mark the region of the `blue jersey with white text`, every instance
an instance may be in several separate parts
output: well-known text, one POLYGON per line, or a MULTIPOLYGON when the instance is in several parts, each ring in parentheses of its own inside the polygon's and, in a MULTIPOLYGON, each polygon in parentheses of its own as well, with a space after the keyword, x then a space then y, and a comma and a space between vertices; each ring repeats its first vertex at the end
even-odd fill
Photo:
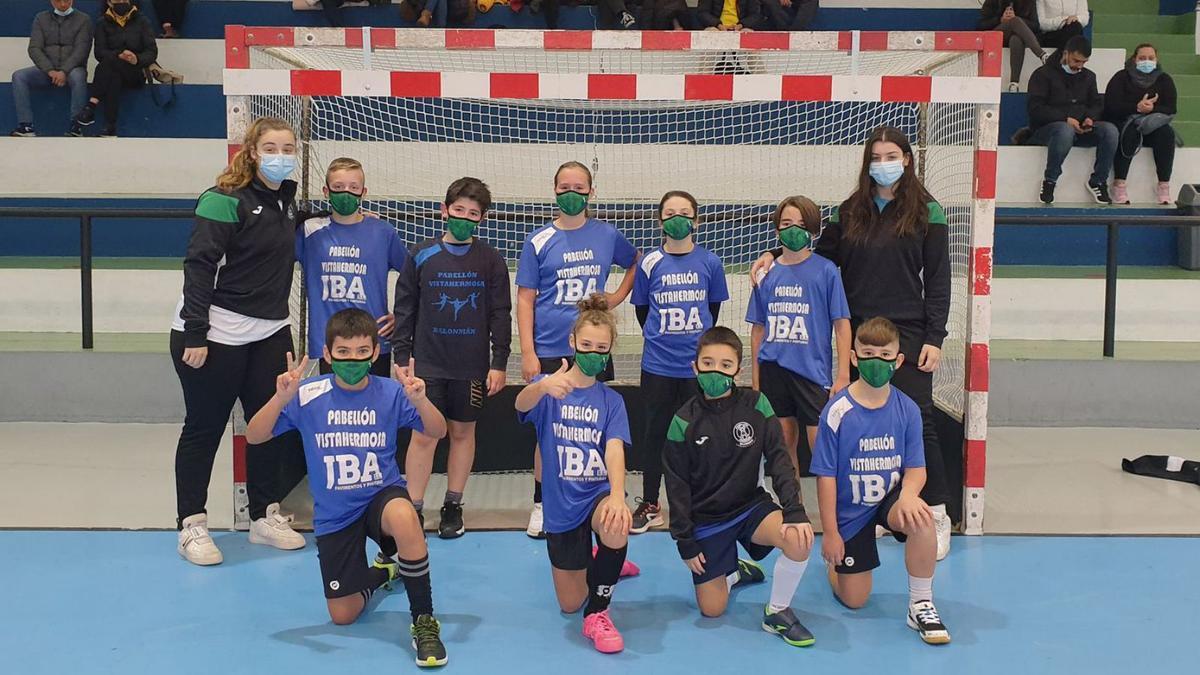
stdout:
POLYGON ((772 362, 812 382, 827 388, 832 385, 832 326, 836 319, 848 319, 850 315, 844 289, 838 269, 830 260, 813 253, 805 261, 789 265, 775 262, 752 292, 746 315, 746 322, 765 327, 758 354, 758 362, 772 362))
MULTIPOLYGON (((589 387, 576 389, 561 400, 545 394, 531 410, 519 415, 520 422, 533 423, 536 430, 543 467, 543 488, 544 530, 549 533, 567 532, 582 524, 588 517, 596 498, 610 489, 605 458, 606 443, 616 438, 627 444, 632 443, 623 397, 600 381, 589 387)), ((535 382, 546 376, 537 376, 535 382)))
POLYGON ((878 409, 865 408, 852 397, 848 388, 837 394, 825 407, 821 414, 810 469, 817 477, 832 477, 836 479, 836 505, 839 534, 847 541, 874 519, 875 510, 886 495, 898 486, 905 469, 925 467, 922 420, 919 408, 913 400, 895 387, 891 387, 887 402, 878 409))
POLYGON ((579 229, 562 231, 552 223, 537 230, 527 237, 520 256, 516 281, 519 287, 537 290, 534 317, 535 349, 540 358, 571 356, 573 352, 569 345, 568 337, 578 314, 577 304, 593 293, 603 292, 613 263, 628 270, 636 258, 636 250, 626 237, 607 222, 589 218, 579 229))
POLYGON ((390 379, 370 376, 368 386, 360 391, 346 390, 336 384, 333 374, 308 379, 303 382, 296 397, 285 406, 274 427, 274 436, 297 428, 302 436, 311 492, 314 500, 314 530, 318 536, 340 531, 360 518, 374 496, 385 487, 405 485, 396 457, 396 431, 401 428, 424 430, 419 414, 409 401, 400 384, 390 379))
MULTIPOLYGON (((296 258, 302 266, 308 302, 308 356, 313 359, 322 357, 327 320, 336 312, 348 308, 364 309, 375 319, 392 313, 388 298, 388 270, 401 271, 409 255, 394 226, 372 216, 366 216, 361 222, 350 225, 339 224, 326 217, 309 219, 296 232, 296 258)), ((380 354, 390 353, 387 339, 380 339, 380 354)))
POLYGON ((691 365, 695 358, 699 336, 714 324, 709 303, 721 303, 729 298, 724 271, 718 256, 697 245, 690 253, 678 255, 668 253, 660 247, 642 258, 636 270, 631 302, 636 306, 649 306, 644 331, 642 370, 665 377, 690 378, 694 376, 691 365))

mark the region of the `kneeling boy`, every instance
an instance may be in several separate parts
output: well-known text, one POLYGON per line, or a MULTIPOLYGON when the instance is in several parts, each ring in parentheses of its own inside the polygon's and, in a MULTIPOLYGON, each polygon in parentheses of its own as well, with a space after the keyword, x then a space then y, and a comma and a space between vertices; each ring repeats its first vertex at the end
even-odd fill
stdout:
POLYGON ((902 361, 897 327, 885 318, 874 318, 862 323, 857 332, 851 357, 861 377, 829 401, 821 415, 811 469, 818 477, 818 495, 823 528, 822 554, 829 567, 829 580, 838 599, 852 610, 864 607, 872 588, 872 570, 880 565, 874 526, 883 526, 905 545, 905 560, 909 576, 909 605, 907 622, 927 644, 946 644, 951 638, 932 601, 932 579, 936 561, 937 543, 932 510, 919 496, 926 479, 920 408, 907 396, 889 383, 902 361))
POLYGON ((755 390, 735 388, 734 381, 742 360, 743 346, 736 333, 725 327, 713 327, 700 336, 694 367, 702 394, 690 399, 677 413, 669 426, 664 456, 664 470, 672 536, 687 567, 691 570, 700 612, 709 618, 723 614, 734 583, 763 580, 764 575, 758 564, 737 559, 737 544, 741 544, 756 562, 778 547, 782 553, 776 561, 769 603, 764 611, 763 629, 778 634, 791 646, 811 646, 815 640, 789 607, 806 567, 814 535, 800 497, 799 483, 777 419, 766 397, 755 390), (783 507, 775 503, 760 483, 760 470, 764 462, 783 507))
POLYGON ((410 629, 418 666, 441 666, 448 661, 440 636, 440 627, 433 613, 428 554, 425 540, 396 461, 396 429, 407 427, 440 439, 447 432, 444 418, 425 396, 425 383, 412 375, 411 368, 394 367, 397 381, 368 375, 373 362, 379 358, 378 327, 374 318, 362 309, 344 309, 333 315, 327 324, 324 357, 331 364, 333 373, 301 381, 308 357, 296 364, 288 354, 288 370, 277 378, 277 394, 253 417, 245 433, 249 442, 258 444, 294 428, 301 431, 314 505, 314 526, 328 611, 334 624, 354 623, 376 589, 400 576, 405 584, 413 620, 410 629), (369 567, 364 550, 366 537, 378 543, 387 559, 369 567))

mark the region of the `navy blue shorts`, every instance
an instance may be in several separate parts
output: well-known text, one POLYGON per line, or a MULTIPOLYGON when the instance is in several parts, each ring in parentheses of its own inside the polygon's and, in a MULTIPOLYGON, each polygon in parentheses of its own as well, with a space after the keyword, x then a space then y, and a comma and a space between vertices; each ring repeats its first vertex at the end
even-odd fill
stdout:
MULTIPOLYGON (((834 569, 839 574, 852 574, 868 572, 878 567, 880 563, 875 532, 876 524, 888 529, 888 515, 900 497, 902 485, 898 484, 883 499, 876 508, 874 517, 865 524, 859 532, 849 539, 844 541, 844 558, 834 569)), ((892 531, 892 536, 900 543, 906 541, 906 534, 892 531)))
POLYGON ((753 534, 764 519, 773 512, 782 510, 777 504, 764 502, 753 506, 748 516, 738 524, 704 538, 697 540, 705 559, 703 575, 693 574, 693 584, 699 585, 717 578, 725 577, 736 570, 738 557, 737 546, 739 542, 754 561, 762 560, 773 550, 773 546, 755 544, 752 540, 753 534))

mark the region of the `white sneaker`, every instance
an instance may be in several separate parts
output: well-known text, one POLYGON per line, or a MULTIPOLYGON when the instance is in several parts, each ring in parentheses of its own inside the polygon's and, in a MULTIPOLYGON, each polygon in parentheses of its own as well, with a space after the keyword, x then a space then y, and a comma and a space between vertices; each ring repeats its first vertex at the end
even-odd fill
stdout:
POLYGON ((531 512, 526 532, 529 537, 540 539, 544 539, 546 534, 543 528, 543 505, 540 503, 535 503, 531 512))
POLYGON ((934 514, 934 521, 937 538, 937 554, 936 559, 940 561, 947 557, 950 550, 952 522, 946 511, 946 507, 944 504, 930 507, 934 514))
POLYGON ((279 513, 279 505, 275 503, 268 506, 265 517, 252 521, 250 526, 249 537, 250 543, 269 545, 282 550, 293 550, 303 548, 306 542, 303 536, 291 529, 288 519, 279 513))
POLYGON ((211 538, 207 526, 207 515, 202 513, 190 516, 182 521, 182 528, 178 534, 178 540, 177 551, 181 557, 194 564, 204 566, 220 564, 223 560, 222 554, 211 538))

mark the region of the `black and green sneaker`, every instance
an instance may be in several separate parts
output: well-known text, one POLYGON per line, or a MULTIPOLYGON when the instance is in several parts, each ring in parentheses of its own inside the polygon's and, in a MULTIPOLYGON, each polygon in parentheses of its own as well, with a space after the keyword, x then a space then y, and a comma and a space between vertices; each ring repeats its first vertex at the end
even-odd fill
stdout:
POLYGON ((738 559, 737 564, 739 579, 733 584, 733 588, 738 588, 745 585, 759 583, 765 580, 765 571, 758 563, 750 560, 738 559))
POLYGON ((398 562, 392 558, 385 555, 381 550, 376 556, 372 563, 372 567, 386 570, 388 574, 387 579, 381 587, 389 591, 393 590, 392 584, 400 575, 400 570, 398 562))
POLYGON ((415 623, 409 628, 413 638, 412 643, 416 653, 415 663, 420 667, 436 667, 445 665, 448 661, 447 652, 440 638, 440 624, 432 615, 424 614, 417 618, 415 623))
POLYGON ((799 622, 792 610, 788 608, 778 612, 771 612, 769 605, 764 610, 764 617, 762 626, 765 631, 777 634, 789 645, 800 647, 807 647, 815 644, 815 638, 809 630, 799 622))

